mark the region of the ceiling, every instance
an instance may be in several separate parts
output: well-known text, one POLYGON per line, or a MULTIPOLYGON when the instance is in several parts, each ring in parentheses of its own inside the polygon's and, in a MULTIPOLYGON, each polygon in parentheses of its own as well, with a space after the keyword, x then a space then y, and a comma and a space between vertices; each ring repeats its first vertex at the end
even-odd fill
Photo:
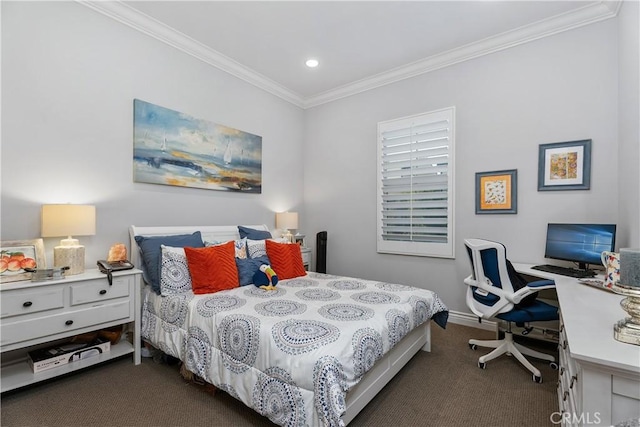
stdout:
POLYGON ((309 1, 127 1, 123 2, 99 2, 91 6, 147 33, 153 35, 206 61, 303 107, 315 105, 515 45, 615 16, 620 4, 616 1, 309 1), (319 59, 320 65, 314 69, 307 68, 304 63, 310 56, 319 59), (117 3, 109 7, 103 3, 117 3))

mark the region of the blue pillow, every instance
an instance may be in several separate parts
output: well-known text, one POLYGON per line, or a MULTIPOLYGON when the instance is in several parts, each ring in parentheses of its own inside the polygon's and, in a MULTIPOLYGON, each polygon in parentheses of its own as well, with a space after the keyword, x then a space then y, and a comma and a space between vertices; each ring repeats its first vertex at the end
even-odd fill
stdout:
POLYGON ((259 240, 268 239, 272 238, 270 231, 258 230, 242 226, 238 226, 239 234, 241 239, 245 237, 252 240, 259 240))
POLYGON ((176 247, 189 247, 200 248, 204 247, 200 230, 191 234, 160 236, 135 236, 135 239, 142 253, 142 263, 143 277, 156 293, 161 294, 160 281, 161 256, 162 254, 161 245, 176 247))
POLYGON ((239 277, 239 282, 240 286, 244 286, 249 285, 253 283, 253 276, 259 269, 262 264, 270 264, 270 259, 266 256, 262 256, 262 257, 242 259, 238 258, 235 259, 239 277))

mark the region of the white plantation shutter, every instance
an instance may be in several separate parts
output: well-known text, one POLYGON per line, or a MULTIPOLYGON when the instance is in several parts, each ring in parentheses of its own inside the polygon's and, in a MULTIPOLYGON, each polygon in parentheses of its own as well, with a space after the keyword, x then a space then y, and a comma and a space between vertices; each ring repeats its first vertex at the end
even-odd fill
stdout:
POLYGON ((453 230, 454 172, 454 118, 455 108, 451 108, 385 122, 378 123, 378 234, 377 242, 378 252, 454 258, 453 230))

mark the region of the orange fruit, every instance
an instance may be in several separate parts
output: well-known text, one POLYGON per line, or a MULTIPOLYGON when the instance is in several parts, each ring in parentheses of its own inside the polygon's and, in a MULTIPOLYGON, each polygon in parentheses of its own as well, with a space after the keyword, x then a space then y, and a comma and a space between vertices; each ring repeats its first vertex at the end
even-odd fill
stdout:
POLYGON ((20 252, 16 252, 11 255, 10 260, 15 260, 22 261, 25 257, 26 256, 22 253, 20 252))
POLYGON ((36 267, 36 263, 35 259, 26 257, 22 260, 20 265, 22 269, 29 268, 34 268, 36 267))
POLYGON ((8 264, 7 269, 10 271, 18 271, 22 268, 21 265, 21 260, 11 259, 8 262, 8 264))

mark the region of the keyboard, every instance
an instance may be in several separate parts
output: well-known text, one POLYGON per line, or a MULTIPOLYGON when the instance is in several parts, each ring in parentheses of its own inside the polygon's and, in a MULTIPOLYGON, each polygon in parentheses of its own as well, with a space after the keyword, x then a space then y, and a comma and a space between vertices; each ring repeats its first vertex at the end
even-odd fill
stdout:
POLYGON ((588 270, 581 270, 573 268, 557 266, 555 265, 544 264, 542 265, 538 265, 531 267, 533 269, 550 273, 562 275, 570 277, 579 278, 586 278, 595 276, 595 272, 588 270))

